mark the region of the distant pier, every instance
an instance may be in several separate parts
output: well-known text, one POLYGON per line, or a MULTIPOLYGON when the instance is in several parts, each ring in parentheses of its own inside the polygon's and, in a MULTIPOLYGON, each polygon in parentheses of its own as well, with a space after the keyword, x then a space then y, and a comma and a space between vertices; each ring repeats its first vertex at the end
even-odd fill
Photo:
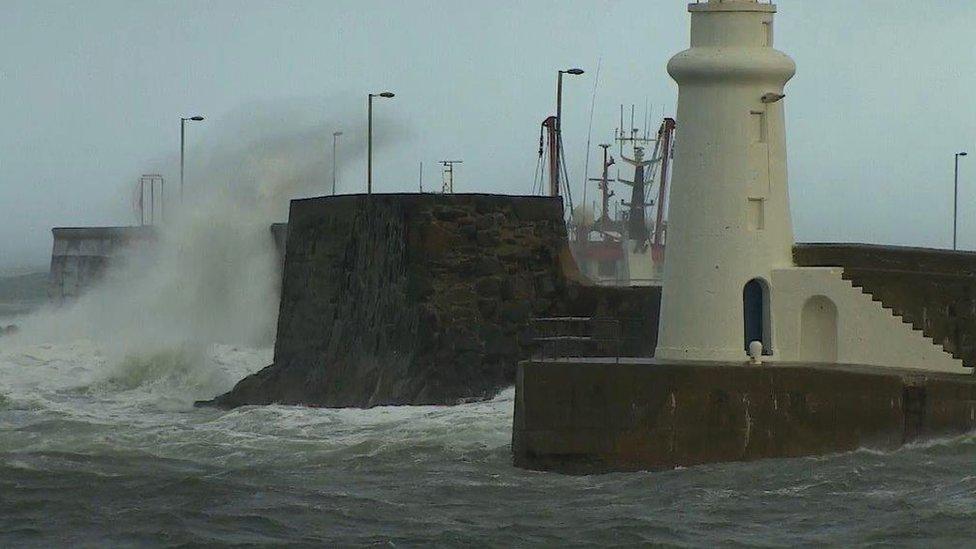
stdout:
POLYGON ((58 304, 73 300, 97 283, 111 267, 118 264, 125 255, 151 247, 156 241, 156 230, 154 226, 137 226, 52 228, 53 242, 49 283, 49 296, 52 302, 58 304))

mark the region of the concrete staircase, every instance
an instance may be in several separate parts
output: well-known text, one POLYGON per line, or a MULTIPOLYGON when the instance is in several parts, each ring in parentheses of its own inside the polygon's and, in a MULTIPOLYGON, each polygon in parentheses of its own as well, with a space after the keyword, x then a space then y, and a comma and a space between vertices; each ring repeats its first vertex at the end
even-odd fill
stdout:
MULTIPOLYGON (((803 311, 810 297, 822 296, 831 301, 837 308, 837 354, 835 359, 816 356, 815 347, 803 346, 803 313, 797 315, 795 330, 791 327, 789 317, 779 335, 785 360, 814 360, 818 358, 843 364, 854 364, 922 371, 954 373, 971 373, 960 360, 955 358, 929 337, 907 322, 893 310, 843 276, 843 269, 839 267, 796 267, 772 271, 772 283, 779 295, 780 312, 803 311), (795 348, 797 355, 789 355, 795 348)), ((812 337, 821 337, 814 327, 812 337)))
POLYGON ((922 364, 931 365, 942 364, 949 367, 952 362, 956 366, 963 366, 962 361, 945 350, 942 345, 913 325, 890 306, 884 303, 874 295, 841 274, 841 281, 860 297, 870 304, 869 306, 879 314, 878 319, 883 321, 888 329, 895 333, 900 333, 908 340, 918 341, 921 345, 917 345, 913 348, 916 352, 912 353, 920 368, 922 364))
MULTIPOLYGON (((885 310, 927 341, 955 359, 963 361, 964 357, 953 349, 946 345, 944 338, 939 338, 925 330, 923 319, 916 319, 910 313, 884 301, 878 293, 846 270, 842 274, 843 279, 849 282, 853 288, 858 290, 873 300, 881 309, 885 310)), ((974 365, 963 363, 969 368, 974 365)))
POLYGON ((794 263, 802 267, 841 267, 845 278, 883 304, 916 330, 920 330, 969 368, 976 366, 976 253, 924 248, 847 243, 814 244, 797 244, 794 248, 794 263))

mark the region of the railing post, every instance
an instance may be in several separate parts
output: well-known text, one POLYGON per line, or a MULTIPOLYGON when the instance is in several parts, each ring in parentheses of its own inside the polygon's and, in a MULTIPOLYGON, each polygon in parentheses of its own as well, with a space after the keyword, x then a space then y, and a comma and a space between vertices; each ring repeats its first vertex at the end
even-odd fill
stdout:
POLYGON ((614 323, 615 330, 616 348, 616 364, 620 364, 621 344, 621 329, 619 320, 615 320, 614 323))

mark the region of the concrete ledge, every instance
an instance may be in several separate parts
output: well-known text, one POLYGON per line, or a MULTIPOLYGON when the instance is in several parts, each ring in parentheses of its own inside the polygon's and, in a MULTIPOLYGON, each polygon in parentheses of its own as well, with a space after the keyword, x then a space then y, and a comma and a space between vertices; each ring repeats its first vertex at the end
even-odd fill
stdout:
POLYGON ((143 226, 124 226, 102 227, 56 227, 51 230, 55 239, 77 240, 78 239, 110 239, 117 240, 150 239, 155 238, 156 234, 156 229, 152 226, 145 225, 143 226))
POLYGON ((776 13, 777 9, 777 5, 766 3, 752 3, 726 2, 714 3, 705 2, 701 3, 692 3, 688 5, 688 11, 693 13, 698 12, 753 12, 776 13))
POLYGON ((518 370, 512 448, 516 467, 574 473, 669 469, 706 463, 803 456, 847 451, 863 447, 891 449, 916 439, 966 434, 976 428, 976 376, 909 372, 878 368, 808 364, 751 366, 728 364, 665 363, 649 360, 623 360, 620 365, 607 361, 530 361, 521 363, 518 370))

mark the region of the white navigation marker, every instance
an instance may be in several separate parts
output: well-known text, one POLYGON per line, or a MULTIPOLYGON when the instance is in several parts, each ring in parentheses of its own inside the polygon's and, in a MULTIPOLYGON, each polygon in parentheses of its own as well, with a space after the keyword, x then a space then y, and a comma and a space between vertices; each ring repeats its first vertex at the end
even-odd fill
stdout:
POLYGON ((807 268, 795 267, 792 260, 793 236, 789 204, 784 113, 785 87, 796 71, 791 58, 773 48, 775 5, 751 0, 711 0, 691 5, 691 48, 672 57, 667 69, 679 86, 677 118, 680 136, 675 150, 674 173, 670 196, 668 239, 669 252, 665 267, 657 355, 658 359, 735 362, 748 362, 750 343, 759 341, 768 360, 859 364, 968 373, 961 363, 841 277, 841 267, 807 268))

